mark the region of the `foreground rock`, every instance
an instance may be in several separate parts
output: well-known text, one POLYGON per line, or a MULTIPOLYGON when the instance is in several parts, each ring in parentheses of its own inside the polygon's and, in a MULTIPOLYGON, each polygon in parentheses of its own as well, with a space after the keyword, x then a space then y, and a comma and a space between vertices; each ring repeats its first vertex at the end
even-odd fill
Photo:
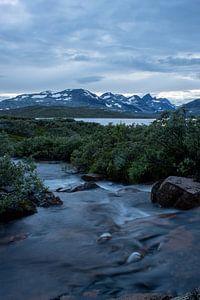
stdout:
POLYGON ((103 180, 103 176, 99 174, 91 173, 87 173, 89 174, 85 174, 80 177, 85 181, 96 181, 103 180))
MULTIPOLYGON (((181 296, 175 297, 175 298, 171 296, 166 294, 152 293, 137 293, 127 294, 123 296, 116 298, 106 298, 109 300, 115 300, 113 299, 122 300, 171 300, 195 300, 200 299, 200 290, 199 288, 194 290, 194 291, 181 296)), ((81 298, 81 299, 85 300, 94 299, 98 300, 103 299, 98 296, 98 291, 92 291, 88 292, 85 292, 81 298)), ((77 300, 81 297, 77 296, 64 295, 53 299, 51 300, 77 300)))
POLYGON ((134 252, 128 257, 127 262, 129 264, 133 262, 137 262, 141 260, 142 258, 142 254, 138 252, 134 252))
POLYGON ((107 233, 103 233, 98 239, 98 241, 97 239, 98 243, 104 243, 110 240, 111 238, 112 240, 112 233, 111 235, 108 231, 107 233))
MULTIPOLYGON (((118 298, 112 298, 110 297, 106 298, 106 299, 111 300, 117 299, 118 300, 168 300, 173 298, 170 296, 157 293, 148 293, 150 294, 145 293, 143 294, 139 293, 137 294, 129 294, 122 296, 118 298)), ((105 299, 100 296, 98 295, 98 291, 88 291, 90 292, 85 292, 81 297, 79 296, 64 295, 50 300, 80 300, 78 299, 86 300, 93 299, 100 300, 105 299)), ((191 300, 195 298, 188 298, 190 299, 185 299, 187 300, 191 300)), ((180 298, 180 300, 184 300, 184 298, 180 298)))
POLYGON ((152 203, 157 203, 163 207, 167 208, 171 207, 184 210, 192 209, 192 208, 200 206, 200 183, 193 180, 194 179, 182 177, 170 176, 162 182, 156 183, 152 189, 151 197, 152 203))

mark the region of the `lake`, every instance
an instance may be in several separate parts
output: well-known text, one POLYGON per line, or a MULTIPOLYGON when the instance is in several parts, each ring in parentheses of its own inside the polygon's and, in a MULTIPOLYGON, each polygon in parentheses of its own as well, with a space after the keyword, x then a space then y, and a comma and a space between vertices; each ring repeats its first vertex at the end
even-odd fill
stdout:
POLYGON ((125 119, 119 118, 121 119, 109 118, 75 118, 76 121, 92 122, 98 123, 102 125, 107 125, 111 123, 114 125, 121 124, 130 125, 134 124, 139 125, 145 124, 143 125, 150 125, 156 119, 125 119))

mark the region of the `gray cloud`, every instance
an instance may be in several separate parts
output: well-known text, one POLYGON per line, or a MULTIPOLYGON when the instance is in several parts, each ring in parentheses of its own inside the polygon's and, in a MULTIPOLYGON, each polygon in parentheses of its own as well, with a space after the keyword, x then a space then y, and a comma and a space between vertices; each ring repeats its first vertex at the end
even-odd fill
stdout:
POLYGON ((96 82, 98 82, 104 79, 104 77, 102 76, 87 76, 89 77, 84 77, 77 79, 77 82, 83 84, 91 83, 96 82))
POLYGON ((152 1, 146 0, 109 0, 94 1, 88 0, 59 0, 55 1, 43 0, 0 0, 0 70, 6 76, 0 83, 0 93, 11 92, 26 92, 47 89, 57 90, 67 88, 75 88, 82 84, 95 91, 113 90, 115 92, 128 92, 147 91, 152 92, 176 89, 195 89, 199 86, 200 62, 199 0, 156 0, 152 1))
POLYGON ((75 57, 71 59, 75 61, 81 61, 79 62, 84 61, 86 62, 91 60, 91 58, 83 54, 78 54, 74 56, 75 57))
POLYGON ((196 66, 194 65, 200 66, 200 57, 196 58, 184 57, 167 57, 164 59, 160 59, 159 62, 167 64, 174 66, 196 66))

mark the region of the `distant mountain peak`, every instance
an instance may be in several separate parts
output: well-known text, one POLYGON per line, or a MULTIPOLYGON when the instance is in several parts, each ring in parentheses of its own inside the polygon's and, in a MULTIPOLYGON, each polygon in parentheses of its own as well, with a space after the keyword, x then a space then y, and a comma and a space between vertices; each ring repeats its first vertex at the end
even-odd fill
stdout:
POLYGON ((106 92, 104 93, 99 97, 103 98, 108 97, 106 96, 112 97, 116 95, 111 92, 106 92))
POLYGON ((150 93, 145 94, 142 98, 142 99, 146 101, 150 101, 154 99, 150 93))

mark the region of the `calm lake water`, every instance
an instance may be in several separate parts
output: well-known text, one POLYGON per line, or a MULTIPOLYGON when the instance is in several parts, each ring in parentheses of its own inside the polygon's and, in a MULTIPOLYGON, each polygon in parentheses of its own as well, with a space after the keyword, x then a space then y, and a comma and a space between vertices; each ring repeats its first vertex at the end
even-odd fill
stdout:
POLYGON ((93 122, 98 123, 102 125, 108 125, 110 123, 114 124, 112 125, 123 124, 130 125, 135 124, 140 125, 142 124, 149 125, 156 119, 122 119, 104 118, 75 118, 76 121, 93 122))

